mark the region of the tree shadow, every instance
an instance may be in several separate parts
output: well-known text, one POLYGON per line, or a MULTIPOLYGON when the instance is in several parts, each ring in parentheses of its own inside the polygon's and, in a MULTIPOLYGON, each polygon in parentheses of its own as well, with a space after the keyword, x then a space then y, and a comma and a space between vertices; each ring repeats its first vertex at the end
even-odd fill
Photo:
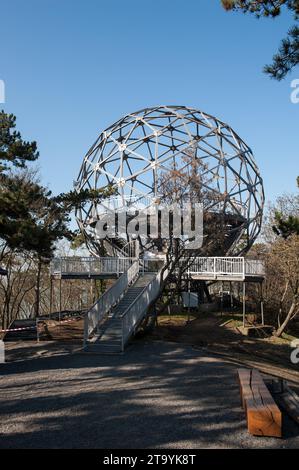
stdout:
POLYGON ((126 449, 143 448, 206 448, 299 447, 298 430, 287 422, 288 440, 260 439, 248 435, 244 413, 240 406, 239 391, 236 376, 236 366, 218 357, 185 346, 155 342, 137 342, 123 356, 104 356, 83 354, 61 355, 16 363, 4 364, 1 370, 2 377, 0 387, 1 437, 0 448, 122 448, 126 449))

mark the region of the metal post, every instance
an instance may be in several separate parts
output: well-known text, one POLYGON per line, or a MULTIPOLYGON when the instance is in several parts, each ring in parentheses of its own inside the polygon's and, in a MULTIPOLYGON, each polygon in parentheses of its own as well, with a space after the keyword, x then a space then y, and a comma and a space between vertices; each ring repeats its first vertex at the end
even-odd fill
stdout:
POLYGON ((93 291, 93 281, 91 277, 90 282, 90 305, 92 305, 94 301, 93 298, 94 300, 93 291))
POLYGON ((49 318, 51 318, 52 309, 52 305, 53 291, 53 280, 51 275, 50 280, 50 294, 49 311, 49 318))
POLYGON ((83 345, 83 349, 87 348, 86 347, 86 346, 88 339, 88 315, 87 313, 84 317, 84 332, 83 345))
POLYGON ((246 313, 246 284, 244 280, 243 282, 243 326, 245 329, 246 313))
POLYGON ((260 305, 261 307, 261 314, 262 326, 264 326, 264 309, 263 292, 263 282, 260 283, 261 299, 260 305))
POLYGON ((190 279, 188 276, 188 282, 187 280, 188 284, 188 317, 187 324, 191 323, 190 322, 190 304, 191 300, 190 289, 190 279))
POLYGON ((62 280, 60 276, 59 285, 59 322, 61 321, 61 317, 62 303, 62 280))
POLYGON ((223 295, 224 283, 225 282, 221 281, 221 318, 223 315, 223 295))

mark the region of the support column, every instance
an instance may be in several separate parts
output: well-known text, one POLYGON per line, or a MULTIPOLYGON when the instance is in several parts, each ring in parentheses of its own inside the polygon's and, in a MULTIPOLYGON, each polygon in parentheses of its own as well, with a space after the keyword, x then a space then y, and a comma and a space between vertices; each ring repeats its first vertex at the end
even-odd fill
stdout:
POLYGON ((92 306, 94 302, 93 284, 93 280, 94 279, 90 278, 90 306, 92 306))
POLYGON ((247 282, 243 281, 243 326, 245 329, 246 319, 246 283, 247 282))
POLYGON ((262 326, 264 326, 264 308, 263 291, 263 280, 260 284, 260 297, 261 301, 260 299, 261 316, 262 326))
POLYGON ((188 282, 187 280, 188 288, 188 317, 187 324, 191 323, 190 322, 190 300, 191 302, 190 293, 190 279, 188 276, 188 282))
POLYGON ((59 285, 59 323, 61 320, 62 303, 62 280, 60 276, 59 285))
POLYGON ((221 281, 221 318, 223 315, 223 295, 224 283, 225 282, 221 281))
POLYGON ((51 275, 50 280, 50 291, 49 308, 49 318, 51 318, 52 308, 53 291, 53 280, 51 275))

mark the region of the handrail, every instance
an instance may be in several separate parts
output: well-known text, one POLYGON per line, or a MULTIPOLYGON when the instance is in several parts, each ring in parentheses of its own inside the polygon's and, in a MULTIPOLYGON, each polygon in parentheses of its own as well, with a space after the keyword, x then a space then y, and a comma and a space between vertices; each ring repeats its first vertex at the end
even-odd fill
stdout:
POLYGON ((169 275, 169 269, 165 269, 165 264, 160 270, 155 277, 143 290, 135 299, 133 302, 125 311, 121 316, 122 324, 122 350, 124 350, 125 345, 132 333, 136 328, 147 311, 150 305, 157 297, 159 293, 163 274, 163 279, 169 275))
POLYGON ((266 270, 265 269, 265 265, 263 261, 262 260, 258 260, 246 259, 245 257, 245 274, 248 275, 265 275, 266 270))
POLYGON ((118 257, 125 258, 137 258, 139 255, 138 251, 139 245, 137 247, 137 241, 135 240, 131 240, 121 247, 115 244, 116 243, 111 241, 113 240, 104 240, 105 246, 109 246, 110 247, 106 249, 109 253, 109 248, 113 248, 111 249, 118 254, 118 257))
MULTIPOLYGON (((138 257, 135 257, 104 257, 100 258, 84 257, 70 257, 55 258, 51 264, 51 275, 63 274, 76 275, 85 274, 89 276, 97 274, 123 274, 138 257)), ((253 260, 242 257, 195 257, 190 264, 187 270, 190 273, 205 274, 212 276, 229 274, 234 277, 257 276, 265 274, 265 269, 263 261, 259 260, 253 260)), ((149 258, 140 262, 143 270, 152 271, 151 267, 165 262, 165 260, 158 258, 149 258)), ((188 259, 182 258, 183 263, 188 259)))
POLYGON ((63 257, 59 258, 54 258, 51 263, 50 269, 52 275, 65 274, 77 274, 75 275, 85 274, 89 275, 96 274, 117 274, 125 272, 136 259, 136 257, 103 257, 99 258, 91 257, 63 257))
POLYGON ((233 277, 245 279, 246 276, 261 276, 265 274, 265 268, 264 263, 260 260, 252 260, 241 257, 196 257, 192 262, 188 268, 186 273, 193 274, 205 274, 216 278, 221 275, 229 275, 233 277))
POLYGON ((84 347, 89 337, 98 327, 100 322, 107 314, 111 309, 119 300, 124 293, 128 286, 135 279, 139 272, 139 263, 137 259, 129 268, 129 269, 122 274, 113 286, 112 286, 98 299, 85 316, 84 321, 84 347))

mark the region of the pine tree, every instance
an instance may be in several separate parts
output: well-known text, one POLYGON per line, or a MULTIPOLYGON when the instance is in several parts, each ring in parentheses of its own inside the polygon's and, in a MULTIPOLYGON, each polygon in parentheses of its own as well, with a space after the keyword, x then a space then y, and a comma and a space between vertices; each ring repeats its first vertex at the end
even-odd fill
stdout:
MULTIPOLYGON (((289 214, 286 218, 283 213, 279 211, 275 211, 275 223, 273 226, 273 230, 277 235, 282 237, 286 239, 293 235, 299 235, 299 217, 298 213, 289 214)), ((298 189, 299 187, 299 178, 298 176, 297 181, 298 189)))
MULTIPOLYGON (((227 10, 238 10, 255 15, 257 18, 264 17, 277 18, 282 12, 283 8, 289 10, 293 14, 295 22, 297 23, 299 19, 299 0, 221 0, 223 7, 227 10)), ((272 64, 265 66, 264 71, 271 76, 270 77, 281 81, 295 66, 299 64, 299 28, 296 23, 293 27, 291 27, 286 38, 282 40, 281 45, 277 53, 274 55, 272 64)))

